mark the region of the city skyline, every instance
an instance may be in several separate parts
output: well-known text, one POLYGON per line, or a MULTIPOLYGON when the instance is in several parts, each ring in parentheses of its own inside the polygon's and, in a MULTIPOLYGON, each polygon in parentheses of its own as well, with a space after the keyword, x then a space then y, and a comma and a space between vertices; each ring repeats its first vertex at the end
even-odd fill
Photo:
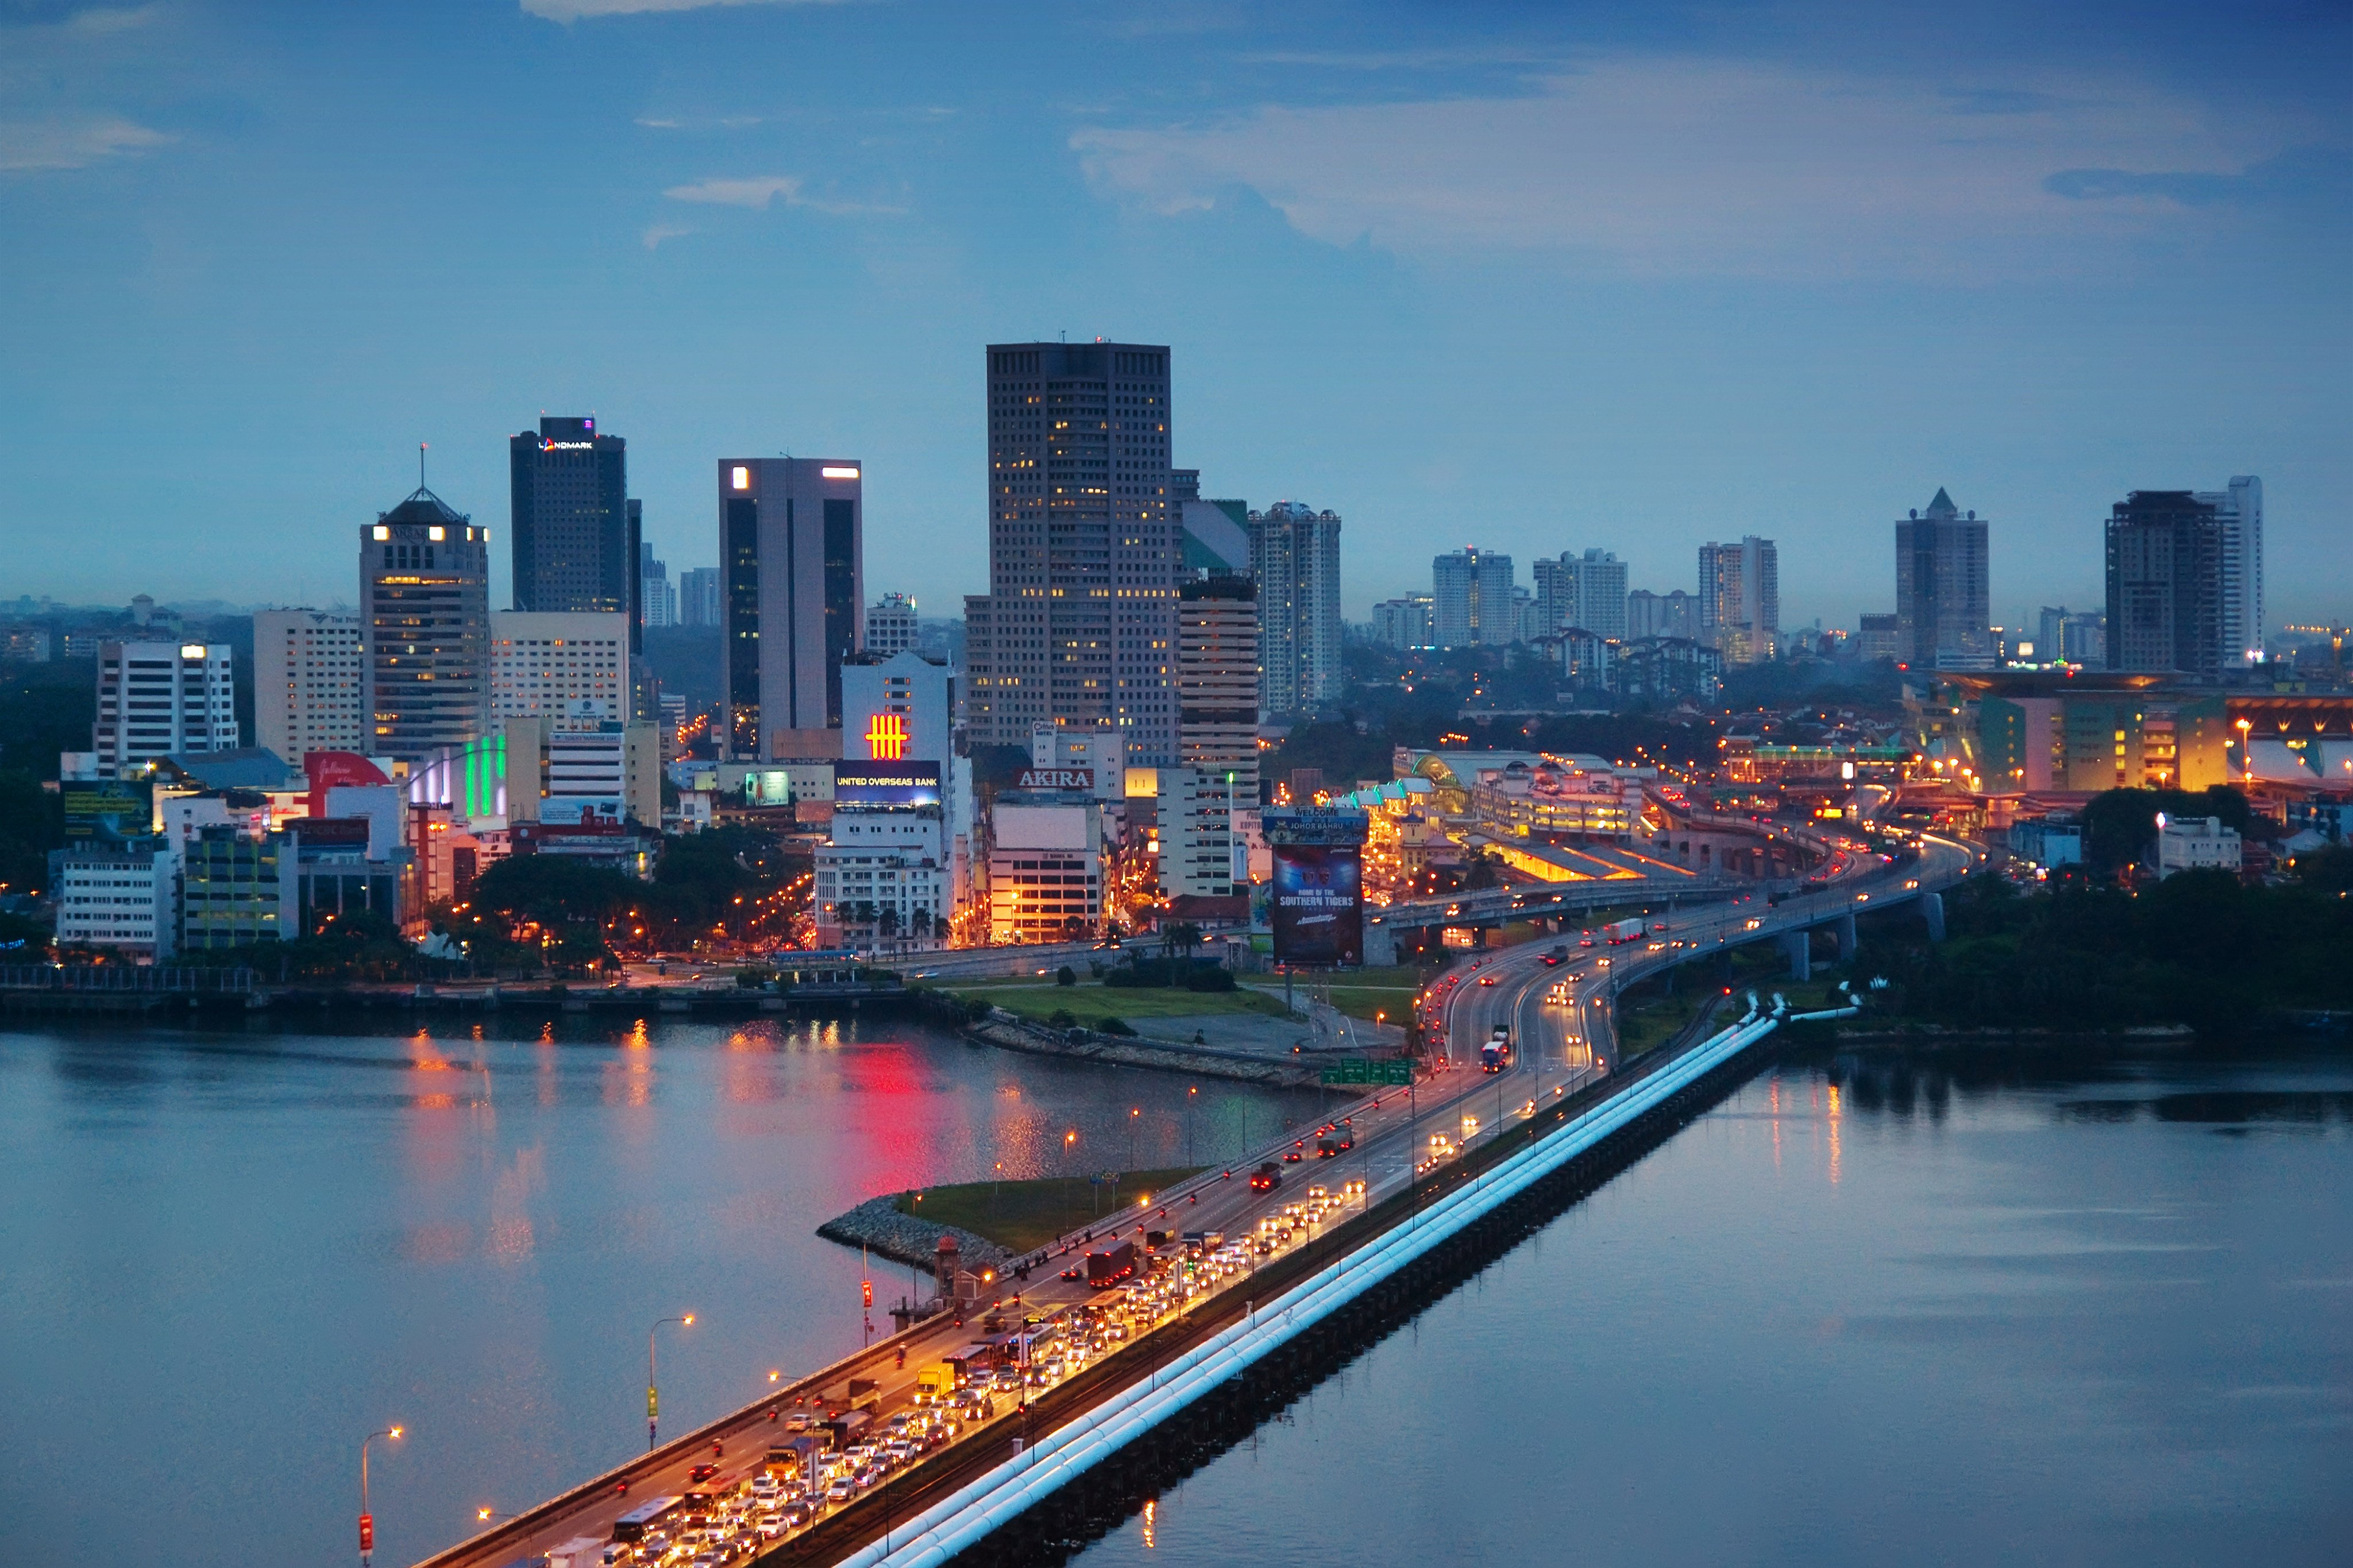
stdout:
MULTIPOLYGON (((944 47, 902 61, 880 9, 745 5, 652 12, 548 1, 525 10, 413 12, 396 36, 371 16, 41 9, 0 31, 25 68, 0 145, 0 207, 30 242, 0 263, 14 297, 40 302, 14 324, 1 532, 46 574, 17 588, 90 603, 163 587, 174 597, 328 604, 342 595, 341 534, 407 490, 416 442, 431 444, 429 482, 460 511, 501 521, 501 441, 532 409, 577 411, 629 434, 647 537, 677 571, 714 563, 702 474, 724 452, 860 450, 871 465, 877 588, 946 607, 986 581, 986 532, 969 479, 986 455, 971 348, 1025 336, 1169 342, 1188 420, 1171 455, 1216 495, 1314 499, 1351 521, 1347 616, 1415 587, 1431 529, 1526 561, 1599 545, 1662 588, 1700 542, 1752 532, 1781 542, 1786 623, 1848 625, 1888 601, 1871 537, 1941 484, 1996 520, 1994 618, 2098 597, 2101 522, 2116 495, 2264 475, 2273 621, 2325 617, 2348 589, 2332 500, 2353 487, 2331 420, 2345 400, 2347 305, 2327 266, 2346 222, 2330 171, 2341 156, 2343 21, 2172 17, 2161 27, 2000 28, 1921 14, 1847 42, 1828 9, 1611 23, 1369 11, 1339 53, 1324 12, 1142 34, 1110 21, 1005 26, 917 6, 944 47), (1145 83, 1132 94, 1004 99, 992 84, 1011 64, 1145 83), (185 527, 218 543, 170 586, 130 576, 185 527), (1751 168, 1728 127, 1760 100, 1780 104, 1770 163, 1751 168), (396 147, 337 112, 356 96, 417 107, 396 147), (1450 230, 1422 148, 1477 174, 1450 230), (783 89, 763 62, 813 54, 836 69, 783 89), (50 561, 53 530, 104 542, 87 560, 50 561), (1677 124, 1651 106, 1681 96, 1729 106, 1677 124), (140 429, 148 461, 112 461, 123 426, 140 429), (218 85, 201 103, 176 87, 192 68, 218 85), (546 319, 595 320, 609 331, 546 334, 546 319), (777 341, 793 342, 793 376, 769 372, 777 341)), ((512 602, 500 548, 493 601, 512 602)))

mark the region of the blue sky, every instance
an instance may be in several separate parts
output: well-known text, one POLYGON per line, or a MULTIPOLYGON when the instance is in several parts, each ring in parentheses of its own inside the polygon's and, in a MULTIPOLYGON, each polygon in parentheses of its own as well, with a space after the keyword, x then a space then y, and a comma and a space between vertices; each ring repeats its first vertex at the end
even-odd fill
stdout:
POLYGON ((504 534, 504 436, 547 412, 589 412, 627 438, 649 536, 675 568, 716 561, 712 459, 784 450, 866 461, 869 584, 950 614, 986 582, 982 344, 1063 331, 1173 344, 1176 453, 1213 494, 1305 500, 1343 513, 1347 612, 1427 584, 1429 556, 1468 542, 1532 558, 1599 544, 1629 558, 1636 585, 1690 587, 1700 542, 1758 531, 1779 539, 1785 625, 1893 607, 1892 521, 1943 487, 1992 521, 1995 618, 2099 595, 2099 520, 2126 489, 2266 480, 2275 613, 2303 619, 2353 611, 2348 13, 2340 5, 1522 5, 724 4, 652 0, 90 6, 0 2, 0 535, 10 549, 0 594, 318 602, 353 597, 354 528, 406 493, 425 440, 435 489, 504 534))

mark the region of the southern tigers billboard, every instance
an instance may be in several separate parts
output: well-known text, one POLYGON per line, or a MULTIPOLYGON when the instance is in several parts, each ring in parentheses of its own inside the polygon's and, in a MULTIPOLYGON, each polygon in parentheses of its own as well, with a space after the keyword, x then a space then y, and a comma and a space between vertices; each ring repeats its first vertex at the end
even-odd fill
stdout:
POLYGON ((1273 869, 1271 921, 1274 953, 1277 962, 1306 965, 1357 964, 1363 957, 1363 919, 1360 847, 1355 845, 1277 843, 1271 847, 1273 869))

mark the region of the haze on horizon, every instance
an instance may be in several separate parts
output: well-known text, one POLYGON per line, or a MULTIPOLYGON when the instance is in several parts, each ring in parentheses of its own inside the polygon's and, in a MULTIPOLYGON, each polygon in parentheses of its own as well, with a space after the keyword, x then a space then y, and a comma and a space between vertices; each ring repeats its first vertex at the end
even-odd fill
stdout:
POLYGON ((1172 345, 1176 457, 1214 496, 1302 500, 1344 515, 1346 613, 1427 584, 1430 555, 1472 542, 1517 559, 1599 545, 1628 558, 1634 587, 1692 587, 1696 544, 1757 531, 1778 539, 1785 626, 1893 606, 1892 522, 1938 489, 1992 521, 1993 618, 2100 597, 2099 520, 2128 489, 2215 489, 2234 472, 2263 477, 2274 619, 2343 618, 2353 586, 2348 535, 2348 12, 2300 6, 1706 5, 1568 14, 1546 6, 1036 5, 466 0, 389 7, 0 0, 0 531, 16 563, 0 595, 327 603, 353 596, 353 531, 414 487, 417 442, 429 442, 432 488, 504 537, 507 436, 546 413, 589 413, 627 439, 648 537, 674 570, 716 562, 712 459, 784 450, 865 462, 869 585, 951 615, 987 583, 981 345, 1066 332, 1172 345))

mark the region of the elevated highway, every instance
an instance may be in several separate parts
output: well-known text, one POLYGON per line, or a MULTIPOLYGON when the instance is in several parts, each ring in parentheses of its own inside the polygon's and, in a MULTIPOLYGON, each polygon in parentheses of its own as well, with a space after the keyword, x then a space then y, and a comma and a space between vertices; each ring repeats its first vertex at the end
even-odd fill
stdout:
MULTIPOLYGON (((1915 866, 1855 856, 1820 887, 1771 904, 1762 895, 1662 913, 1643 940, 1611 949, 1568 946, 1564 961, 1547 964, 1546 942, 1504 951, 1451 975, 1423 998, 1426 1029, 1441 1051, 1410 1088, 1389 1088, 1342 1109, 1354 1146, 1317 1160, 1313 1133, 1207 1173, 1121 1216, 1065 1236, 1026 1260, 1026 1277, 993 1281, 988 1302, 924 1321, 427 1560, 426 1568, 500 1568, 541 1562, 563 1545, 610 1541, 621 1514, 653 1499, 684 1497, 744 1480, 798 1415, 869 1409, 869 1431, 911 1407, 920 1370, 970 1347, 991 1326, 1034 1329, 1067 1351, 1046 1366, 1025 1362, 989 1409, 818 1506, 808 1518, 772 1512, 773 1533, 761 1534, 756 1510, 679 1530, 726 1531, 731 1560, 781 1565, 939 1563, 1347 1300, 1523 1186, 1725 1065, 1775 1021, 1752 1017, 1681 1052, 1655 1051, 1629 1066, 1618 1055, 1608 998, 1628 981, 1747 942, 1779 940, 1868 908, 1918 900, 1959 878, 1972 857, 1938 843, 1915 866), (1253 1238, 1229 1268, 1194 1262, 1193 1290, 1100 1291, 1061 1273, 1116 1239, 1142 1244, 1151 1230, 1253 1238), (1516 1047, 1507 1069, 1480 1071, 1478 1047, 1502 1025, 1516 1047), (1313 1184, 1338 1199, 1295 1224, 1283 1215, 1313 1184), (1271 1160, 1281 1184, 1256 1191, 1250 1173, 1271 1160), (1115 1321, 1119 1338, 1090 1337, 1115 1321)), ((686 1563, 677 1541, 622 1561, 686 1563)))

